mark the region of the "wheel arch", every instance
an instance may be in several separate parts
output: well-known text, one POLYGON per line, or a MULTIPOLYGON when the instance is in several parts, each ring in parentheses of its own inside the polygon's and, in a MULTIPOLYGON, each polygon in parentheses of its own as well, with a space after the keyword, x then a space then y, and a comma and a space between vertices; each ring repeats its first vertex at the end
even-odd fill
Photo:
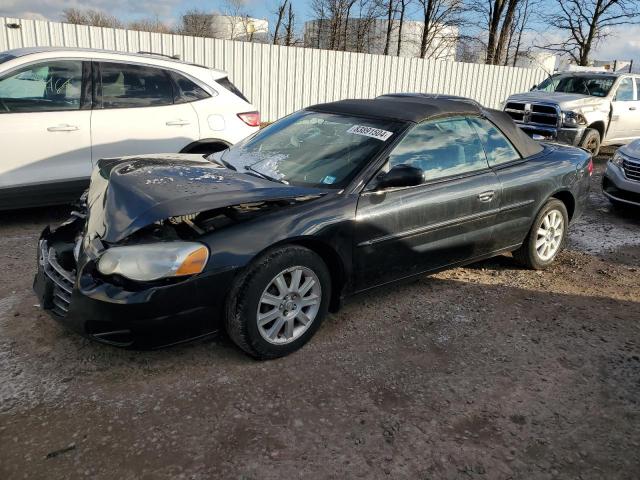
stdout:
POLYGON ((347 281, 347 271, 345 267, 345 261, 333 246, 320 239, 312 237, 299 237, 282 240, 266 249, 254 258, 262 256, 265 252, 276 248, 280 248, 288 246, 302 246, 316 253, 326 264, 331 276, 331 296, 329 308, 330 312, 335 312, 340 309, 342 298, 342 294, 347 281))
POLYGON ((554 198, 562 202, 567 210, 567 213, 569 217, 569 221, 571 221, 573 217, 575 210, 576 202, 575 198, 572 193, 568 190, 560 190, 551 195, 550 198, 554 198))
POLYGON ((587 128, 592 129, 593 129, 599 132, 600 136, 600 142, 604 141, 606 130, 605 122, 602 120, 597 120, 590 123, 587 128))

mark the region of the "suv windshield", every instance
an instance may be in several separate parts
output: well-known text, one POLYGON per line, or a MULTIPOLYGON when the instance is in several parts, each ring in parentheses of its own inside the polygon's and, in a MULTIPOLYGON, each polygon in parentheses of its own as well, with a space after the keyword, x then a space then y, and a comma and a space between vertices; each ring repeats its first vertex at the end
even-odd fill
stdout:
POLYGON ((571 93, 601 97, 605 97, 611 89, 616 79, 616 76, 594 75, 573 75, 569 76, 552 76, 548 78, 534 89, 540 91, 554 92, 571 93))
POLYGON ((262 130, 215 157, 227 166, 236 170, 250 172, 256 175, 283 183, 318 187, 343 188, 370 159, 389 142, 404 124, 397 122, 364 118, 344 115, 301 111, 289 116, 262 130))

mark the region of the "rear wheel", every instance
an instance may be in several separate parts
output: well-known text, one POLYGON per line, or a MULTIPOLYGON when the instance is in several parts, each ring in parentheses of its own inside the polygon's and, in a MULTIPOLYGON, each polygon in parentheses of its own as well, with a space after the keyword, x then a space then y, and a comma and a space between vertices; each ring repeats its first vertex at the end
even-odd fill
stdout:
POLYGON ((536 270, 545 269, 551 264, 564 245, 566 239, 568 223, 568 214, 564 203, 556 199, 550 199, 543 207, 537 215, 529 232, 521 247, 513 253, 514 258, 523 265, 536 270))
POLYGON ((599 152, 601 143, 600 134, 597 130, 590 128, 586 129, 582 139, 579 145, 580 147, 585 149, 591 153, 593 157, 597 156, 599 152))
POLYGON ((286 355, 298 349, 308 341, 319 327, 327 312, 330 296, 331 284, 329 271, 321 258, 309 249, 297 246, 288 246, 271 251, 253 263, 237 281, 232 289, 228 302, 225 322, 227 331, 232 340, 242 349, 250 355, 259 359, 275 358, 286 355))

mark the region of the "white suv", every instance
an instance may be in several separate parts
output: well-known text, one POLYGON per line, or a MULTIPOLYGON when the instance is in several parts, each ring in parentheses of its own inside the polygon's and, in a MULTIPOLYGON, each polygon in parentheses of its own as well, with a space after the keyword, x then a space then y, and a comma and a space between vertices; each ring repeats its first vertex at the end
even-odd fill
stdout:
POLYGON ((0 163, 0 210, 14 208, 67 202, 75 197, 87 186, 92 168, 100 158, 152 153, 211 153, 222 150, 255 132, 260 124, 259 112, 228 79, 227 73, 153 54, 129 54, 85 49, 29 48, 0 52, 0 144, 2 148, 0 163))

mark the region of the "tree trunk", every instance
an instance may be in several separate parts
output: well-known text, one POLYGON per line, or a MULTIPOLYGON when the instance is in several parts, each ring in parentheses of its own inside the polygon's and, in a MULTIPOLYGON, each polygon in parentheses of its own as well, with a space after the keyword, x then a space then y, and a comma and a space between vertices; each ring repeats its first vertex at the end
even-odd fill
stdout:
POLYGON ((502 63, 505 47, 510 36, 512 26, 518 1, 519 0, 509 0, 507 9, 495 50, 493 58, 493 64, 498 65, 502 63))
POLYGON ((589 60, 589 56, 592 48, 593 40, 595 36, 597 28, 601 14, 602 0, 597 0, 594 10, 594 14, 591 22, 589 26, 589 31, 587 37, 584 42, 580 49, 580 58, 579 65, 584 66, 588 66, 589 60))
POLYGON ((401 6, 399 24, 398 31, 397 52, 397 56, 400 56, 401 51, 402 35, 403 26, 406 7, 406 0, 401 0, 401 6))
POLYGON ((431 29, 431 19, 433 8, 433 0, 423 0, 423 14, 424 22, 422 34, 421 38, 420 51, 420 58, 425 58, 429 41, 429 37, 431 29))
POLYGON ((294 18, 294 16, 291 3, 289 3, 287 23, 285 29, 285 46, 291 46, 293 43, 294 18))
POLYGON ((496 47, 498 30, 505 4, 503 0, 496 0, 493 3, 492 12, 489 25, 489 33, 487 47, 486 64, 493 64, 494 62, 495 51, 496 47))
POLYGON ((275 46, 278 42, 278 34, 282 21, 287 2, 289 0, 285 0, 278 8, 278 16, 274 31, 273 43, 275 46))
POLYGON ((392 30, 393 6, 393 0, 388 0, 387 24, 387 28, 385 45, 383 54, 388 56, 389 52, 390 42, 392 30))

